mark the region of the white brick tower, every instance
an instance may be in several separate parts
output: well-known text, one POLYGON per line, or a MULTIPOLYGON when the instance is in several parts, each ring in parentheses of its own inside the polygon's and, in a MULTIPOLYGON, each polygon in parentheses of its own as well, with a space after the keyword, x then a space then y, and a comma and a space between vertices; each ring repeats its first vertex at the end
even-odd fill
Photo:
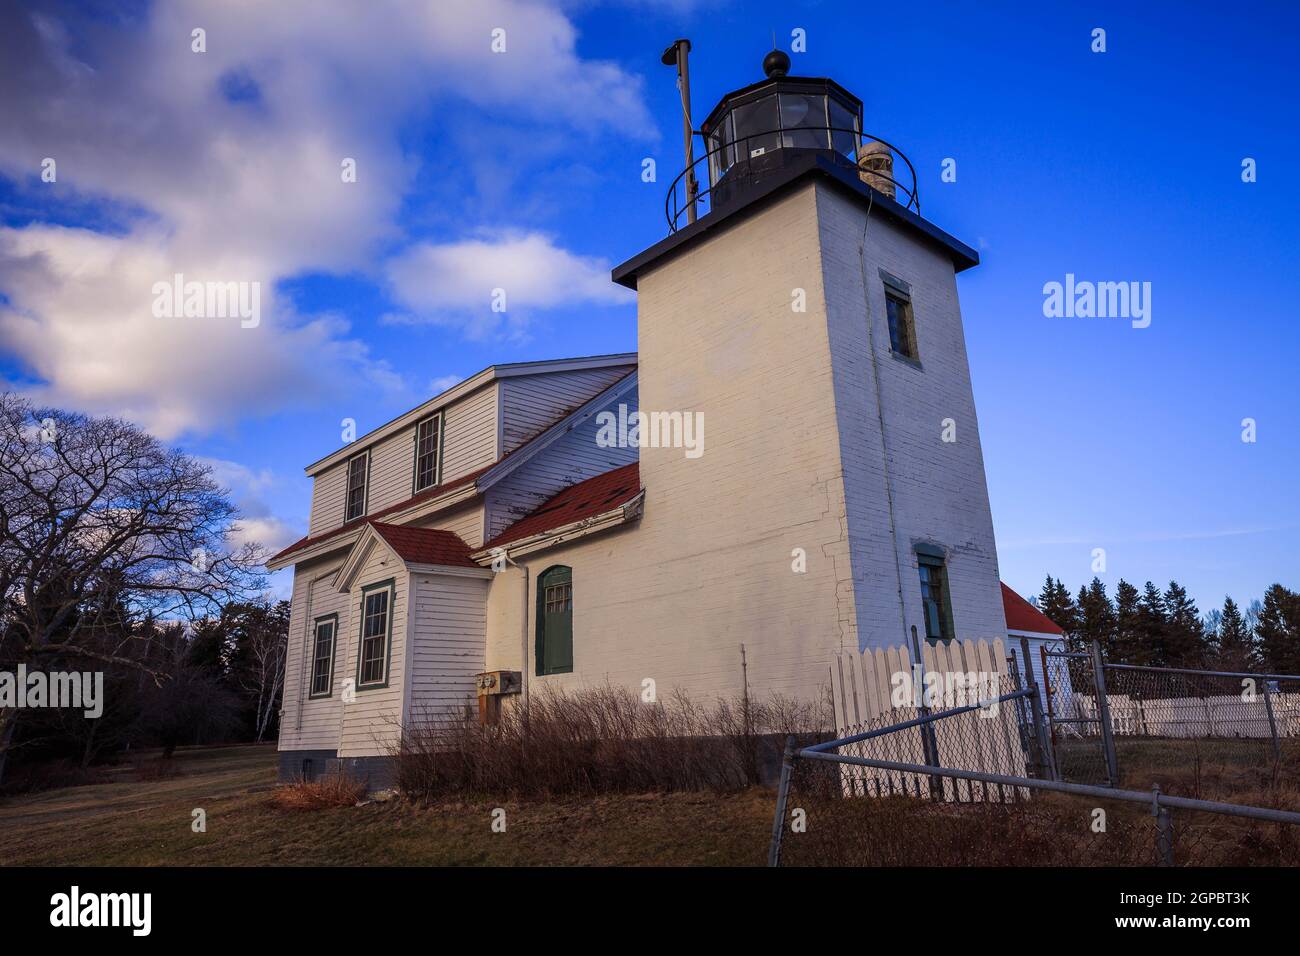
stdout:
POLYGON ((751 681, 799 693, 823 678, 830 650, 908 644, 913 626, 922 639, 1005 637, 994 537, 955 276, 978 262, 978 254, 920 216, 914 177, 899 174, 907 159, 886 143, 862 135, 862 104, 834 80, 787 77, 788 58, 774 53, 765 62, 767 79, 725 96, 701 126, 708 153, 700 162, 704 213, 687 225, 684 209, 669 203, 671 235, 614 270, 614 279, 638 291, 640 406, 643 411, 699 411, 705 416, 706 452, 694 460, 671 448, 642 448, 641 474, 648 498, 637 545, 673 555, 654 574, 697 665, 730 672, 737 642, 751 647, 751 681))

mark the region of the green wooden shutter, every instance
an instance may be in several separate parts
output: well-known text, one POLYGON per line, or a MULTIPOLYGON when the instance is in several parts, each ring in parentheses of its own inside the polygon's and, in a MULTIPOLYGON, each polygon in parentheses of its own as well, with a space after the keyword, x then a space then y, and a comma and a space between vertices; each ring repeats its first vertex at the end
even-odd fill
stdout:
POLYGON ((537 675, 572 672, 573 667, 572 630, 572 571, 569 567, 557 566, 546 570, 538 579, 537 675))

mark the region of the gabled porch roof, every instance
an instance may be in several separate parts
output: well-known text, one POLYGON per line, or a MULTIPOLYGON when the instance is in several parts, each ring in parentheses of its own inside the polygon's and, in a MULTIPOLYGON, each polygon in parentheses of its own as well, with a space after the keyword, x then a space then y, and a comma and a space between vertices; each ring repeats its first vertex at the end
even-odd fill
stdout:
POLYGON ((470 548, 457 534, 446 530, 393 525, 371 520, 354 543, 335 580, 335 587, 342 592, 350 590, 352 582, 365 565, 376 546, 386 547, 408 567, 415 566, 425 569, 445 570, 454 573, 469 573, 476 576, 484 574, 484 569, 470 558, 470 548))

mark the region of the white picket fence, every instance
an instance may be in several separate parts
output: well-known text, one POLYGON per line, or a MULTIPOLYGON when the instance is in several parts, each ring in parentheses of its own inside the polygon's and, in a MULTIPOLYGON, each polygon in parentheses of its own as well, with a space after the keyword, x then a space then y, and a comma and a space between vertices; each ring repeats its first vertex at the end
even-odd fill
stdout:
MULTIPOLYGON (((839 652, 832 661, 831 674, 838 737, 843 737, 916 718, 921 713, 915 703, 898 705, 893 694, 902 674, 910 681, 914 676, 912 655, 905 646, 861 652, 839 652)), ((939 764, 944 767, 1025 777, 1026 767, 1014 701, 932 722, 939 764)), ((999 695, 1012 689, 1007 676, 1006 652, 1002 641, 965 641, 935 645, 925 644, 922 649, 923 673, 942 676, 942 688, 926 701, 932 712, 974 703, 974 696, 955 675, 986 674, 999 695)), ((915 774, 841 764, 845 794, 874 796, 898 793, 929 798, 929 778, 923 780, 915 774)), ((928 764, 920 728, 912 728, 840 747, 839 753, 872 759, 921 764, 928 764)), ((942 778, 943 799, 967 802, 1011 799, 1009 789, 980 783, 942 778)), ((1020 798, 1028 798, 1027 790, 1020 788, 1020 798)))
MULTIPOLYGON (((1173 698, 1136 698, 1125 695, 1108 694, 1107 698, 1113 732, 1116 736, 1146 736, 1176 738, 1270 738, 1272 734, 1262 696, 1249 705, 1238 695, 1173 698)), ((1270 696, 1279 737, 1300 737, 1300 693, 1275 693, 1270 696)), ((1073 701, 1079 717, 1093 719, 1097 717, 1095 697, 1090 694, 1074 694, 1073 701)))

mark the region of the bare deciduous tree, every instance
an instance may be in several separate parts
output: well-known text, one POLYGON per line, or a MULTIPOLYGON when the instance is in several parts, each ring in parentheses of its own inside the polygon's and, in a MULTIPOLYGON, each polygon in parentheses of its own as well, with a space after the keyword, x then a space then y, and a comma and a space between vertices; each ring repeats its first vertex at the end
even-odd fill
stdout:
MULTIPOLYGON (((229 547, 238 514, 206 465, 187 454, 171 449, 127 421, 38 408, 10 393, 0 394, 0 664, 42 667, 46 661, 71 659, 137 668, 159 681, 166 674, 128 644, 141 638, 130 624, 148 615, 160 620, 211 614, 224 603, 244 597, 260 584, 261 551, 255 546, 229 547), (105 633, 118 635, 106 643, 105 633)), ((18 713, 0 713, 0 779, 18 713)))
POLYGON ((255 740, 260 743, 271 725, 281 698, 284 681, 289 621, 289 607, 286 601, 275 605, 255 604, 246 607, 242 616, 242 638, 239 642, 235 676, 240 686, 253 704, 255 740))

